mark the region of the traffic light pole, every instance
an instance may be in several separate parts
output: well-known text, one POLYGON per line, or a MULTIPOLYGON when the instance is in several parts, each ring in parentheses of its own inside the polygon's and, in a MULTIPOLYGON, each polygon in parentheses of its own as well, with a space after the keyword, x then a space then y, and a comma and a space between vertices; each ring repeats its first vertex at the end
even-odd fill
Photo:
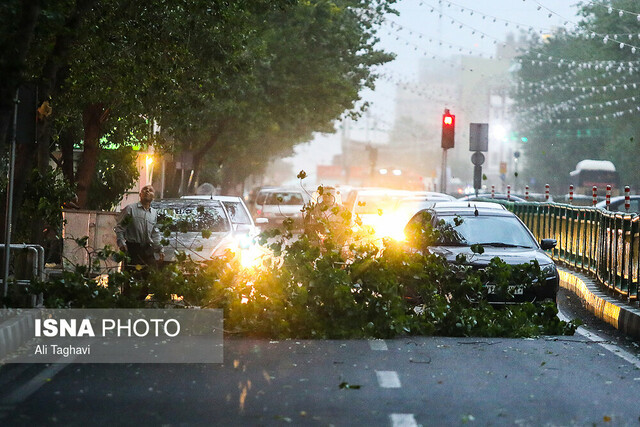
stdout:
POLYGON ((16 92, 16 96, 14 101, 13 132, 10 145, 10 149, 8 177, 9 179, 7 189, 5 211, 5 233, 4 240, 3 279, 3 299, 7 298, 8 294, 9 269, 10 261, 10 254, 12 226, 13 197, 16 153, 17 123, 19 96, 19 92, 16 92))
POLYGON ((446 174, 447 160, 447 149, 443 149, 442 160, 441 173, 440 188, 440 192, 442 193, 446 193, 447 187, 446 178, 447 172, 446 174))

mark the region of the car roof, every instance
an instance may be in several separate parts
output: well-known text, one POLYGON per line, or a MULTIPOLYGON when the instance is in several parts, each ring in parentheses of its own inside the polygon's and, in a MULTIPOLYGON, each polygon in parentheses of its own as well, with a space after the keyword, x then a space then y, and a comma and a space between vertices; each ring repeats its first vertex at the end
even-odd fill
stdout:
POLYGON ((183 207, 208 205, 211 206, 222 206, 220 200, 212 200, 209 198, 204 199, 194 198, 175 198, 171 199, 161 199, 152 201, 152 206, 162 208, 169 208, 173 207, 178 208, 183 207))
POLYGON ((209 200, 230 201, 243 201, 242 197, 237 196, 233 196, 211 195, 186 195, 188 196, 183 196, 179 199, 196 200, 209 200))
POLYGON ((466 201, 441 202, 437 201, 428 209, 436 212, 437 214, 452 215, 456 214, 461 215, 474 215, 475 210, 477 209, 480 215, 500 215, 509 216, 514 215, 506 209, 502 204, 490 202, 466 201))
POLYGON ((367 189, 365 190, 359 190, 357 194, 359 196, 373 196, 380 195, 382 196, 387 195, 410 196, 414 195, 413 192, 405 190, 389 189, 367 189))
MULTIPOLYGON (((613 204, 619 204, 617 203, 622 202, 625 200, 625 196, 616 196, 610 198, 610 203, 613 204)), ((597 208, 601 208, 606 209, 607 205, 606 203, 606 199, 604 200, 598 201, 595 206, 597 208)), ((630 200, 636 200, 640 199, 640 195, 630 195, 630 200)))
MULTIPOLYGON (((612 202, 622 200, 624 200, 626 196, 622 195, 620 196, 615 196, 610 198, 611 203, 612 202)), ((640 197, 640 195, 629 195, 630 199, 639 199, 640 197)), ((596 204, 598 205, 603 204, 601 205, 606 205, 606 199, 601 201, 600 201, 596 204)))
MULTIPOLYGON (((462 197, 457 200, 467 200, 486 199, 490 199, 492 198, 490 193, 481 193, 476 196, 475 194, 462 197)), ((493 198, 500 200, 507 200, 507 194, 501 193, 495 193, 493 198)), ((510 197, 512 201, 526 201, 517 195, 511 194, 510 197)))
POLYGON ((456 200, 456 198, 455 197, 445 193, 429 191, 411 191, 412 196, 423 197, 439 197, 446 198, 452 200, 456 200))
POLYGON ((272 188, 268 188, 260 190, 258 194, 277 193, 298 193, 306 200, 311 198, 305 190, 300 188, 290 187, 274 187, 272 188))
POLYGON ((416 195, 412 194, 403 198, 399 201, 428 201, 432 202, 437 201, 454 201, 458 200, 454 197, 441 193, 431 193, 429 194, 424 194, 416 195))

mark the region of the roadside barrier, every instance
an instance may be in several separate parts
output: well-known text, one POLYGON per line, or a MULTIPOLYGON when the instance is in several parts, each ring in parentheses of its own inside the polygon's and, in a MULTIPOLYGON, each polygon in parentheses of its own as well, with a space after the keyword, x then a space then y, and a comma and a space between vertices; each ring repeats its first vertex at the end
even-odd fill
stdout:
POLYGON ((593 207, 584 207, 555 203, 531 203, 517 202, 504 204, 506 207, 520 217, 531 230, 539 241, 544 238, 556 238, 557 244, 553 251, 552 256, 555 260, 592 277, 612 291, 631 302, 638 302, 638 272, 640 268, 640 215, 609 211, 593 207))

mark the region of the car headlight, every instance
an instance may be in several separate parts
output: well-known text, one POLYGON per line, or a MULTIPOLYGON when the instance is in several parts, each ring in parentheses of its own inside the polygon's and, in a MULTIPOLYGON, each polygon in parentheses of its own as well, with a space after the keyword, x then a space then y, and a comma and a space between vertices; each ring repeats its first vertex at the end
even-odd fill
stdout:
POLYGON ((239 248, 243 249, 247 249, 252 245, 253 241, 250 235, 246 234, 242 234, 244 235, 237 236, 237 243, 239 248))
POLYGON ((549 277, 555 277, 557 273, 557 270, 555 264, 549 264, 541 266, 541 270, 544 276, 548 278, 549 277))

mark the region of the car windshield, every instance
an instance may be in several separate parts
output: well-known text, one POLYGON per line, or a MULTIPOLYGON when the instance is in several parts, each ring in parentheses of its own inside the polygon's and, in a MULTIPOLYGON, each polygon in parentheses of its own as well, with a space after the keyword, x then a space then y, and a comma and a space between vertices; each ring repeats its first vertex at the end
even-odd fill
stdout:
POLYGON ((438 216, 438 223, 434 228, 439 231, 438 244, 443 245, 463 245, 467 246, 478 244, 507 247, 514 246, 532 248, 536 247, 536 243, 526 229, 515 217, 501 216, 452 216, 438 216))
POLYGON ((265 204, 272 205, 304 205, 304 199, 300 193, 292 192, 271 192, 266 198, 265 204))
POLYGON ((231 218, 231 221, 235 224, 251 224, 251 220, 245 208, 243 207, 241 202, 224 201, 223 204, 228 213, 231 218))
POLYGON ((393 210, 400 196, 380 195, 359 195, 354 210, 356 214, 384 214, 389 210, 393 210))
POLYGON ((173 232, 199 232, 205 230, 209 230, 213 232, 225 232, 230 230, 229 222, 221 206, 187 205, 183 206, 159 207, 158 222, 167 224, 169 230, 173 232))

